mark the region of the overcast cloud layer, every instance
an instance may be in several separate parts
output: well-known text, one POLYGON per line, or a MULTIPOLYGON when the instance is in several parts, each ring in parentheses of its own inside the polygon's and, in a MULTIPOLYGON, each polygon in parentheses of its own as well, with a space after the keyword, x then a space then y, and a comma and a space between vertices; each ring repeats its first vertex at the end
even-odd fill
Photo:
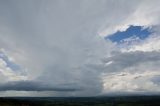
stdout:
POLYGON ((145 94, 146 92, 155 93, 160 93, 160 69, 160 39, 159 35, 160 25, 160 0, 119 0, 115 1, 111 0, 45 0, 1 0, 0 3, 0 96, 92 96, 112 94, 117 94, 121 92, 126 93, 140 93, 145 94), (103 38, 118 31, 125 31, 131 25, 135 25, 150 28, 152 32, 147 39, 143 40, 136 38, 131 38, 120 44, 114 43, 108 39, 103 38))

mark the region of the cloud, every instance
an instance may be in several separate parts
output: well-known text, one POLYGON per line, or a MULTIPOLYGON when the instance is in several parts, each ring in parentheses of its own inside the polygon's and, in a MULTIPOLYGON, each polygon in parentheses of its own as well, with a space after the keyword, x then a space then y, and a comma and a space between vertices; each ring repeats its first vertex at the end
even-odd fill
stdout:
POLYGON ((132 42, 132 45, 126 45, 128 41, 124 42, 122 45, 126 47, 122 48, 121 47, 121 51, 125 52, 129 52, 140 51, 146 52, 159 51, 160 50, 159 45, 160 47, 159 39, 160 41, 159 34, 160 33, 155 33, 151 35, 150 36, 150 37, 145 40, 139 40, 139 41, 135 39, 134 39, 130 42, 132 42))
POLYGON ((0 51, 0 73, 2 80, 2 82, 9 81, 23 80, 27 79, 27 77, 25 73, 24 69, 23 69, 18 65, 11 60, 4 52, 1 52, 4 50, 0 51))
MULTIPOLYGON (((53 1, 47 0, 45 1, 41 0, 29 1, 18 0, 14 1, 0 1, 0 48, 3 48, 6 52, 7 56, 14 58, 14 63, 27 70, 27 80, 23 82, 12 82, 4 84, 0 86, 4 89, 12 90, 13 88, 21 90, 29 89, 30 88, 23 84, 32 85, 34 89, 30 89, 32 90, 40 89, 39 90, 52 89, 44 87, 43 83, 52 86, 50 87, 63 89, 64 86, 57 86, 63 84, 71 84, 71 89, 83 88, 70 94, 66 93, 66 95, 87 96, 93 96, 101 94, 104 91, 103 84, 105 84, 103 74, 107 75, 108 78, 111 73, 119 74, 119 72, 130 70, 134 71, 145 72, 146 66, 149 70, 158 69, 159 63, 159 51, 155 51, 158 47, 158 43, 157 36, 154 44, 148 48, 147 40, 141 42, 141 43, 133 45, 129 49, 124 46, 120 48, 109 40, 106 40, 102 37, 120 31, 125 31, 129 26, 129 25, 149 27, 153 27, 154 32, 156 32, 156 36, 159 34, 159 14, 160 9, 158 0, 148 1, 143 1, 136 0, 127 2, 127 0, 117 1, 95 0, 89 1, 83 0, 79 1, 71 0, 67 1, 61 0, 53 1), (33 82, 41 82, 42 85, 38 83, 36 88, 33 84, 33 82), (157 44, 157 46, 150 50, 155 43, 157 44), (27 82, 29 78, 32 82, 27 82)), ((13 71, 16 79, 19 76, 13 71)), ((4 74, 2 79, 8 79, 4 74)), ((6 69, 2 69, 4 73, 7 73, 6 69)), ((60 95, 57 93, 52 94, 55 96, 60 95)), ((148 40, 149 43, 154 40, 148 40)), ((50 95, 50 92, 45 95, 50 95)), ((130 85, 133 84, 131 80, 130 85)), ((142 90, 142 87, 138 88, 142 90)), ((146 80, 145 78, 142 82, 146 80)))
POLYGON ((137 51, 133 51, 135 52, 127 52, 117 53, 111 57, 104 60, 104 62, 106 65, 104 69, 104 73, 102 79, 104 83, 103 82, 103 87, 104 89, 102 94, 110 94, 115 93, 119 94, 119 92, 123 92, 125 94, 131 93, 131 94, 135 93, 136 94, 146 94, 146 92, 151 92, 148 94, 152 94, 155 92, 159 92, 159 83, 157 83, 159 78, 158 77, 160 74, 159 69, 160 61, 160 57, 159 52, 155 51, 149 52, 137 51), (111 62, 112 63, 108 64, 107 63, 111 62))
POLYGON ((5 14, 0 14, 1 20, 0 19, 1 26, 4 30, 0 34, 0 38, 4 38, 1 41, 1 47, 4 48, 11 57, 15 57, 15 61, 23 66, 27 68, 27 78, 34 80, 42 80, 46 83, 52 84, 53 82, 57 83, 76 83, 75 86, 81 86, 87 90, 78 94, 83 95, 97 95, 101 90, 101 82, 98 71, 92 68, 88 68, 89 64, 99 64, 100 62, 99 58, 103 58, 104 56, 109 54, 109 50, 113 48, 111 42, 107 42, 101 37, 96 33, 99 27, 105 18, 106 17, 101 17, 109 4, 105 1, 101 1, 97 4, 96 0, 91 3, 86 1, 73 1, 67 2, 62 0, 63 1, 28 1, 2 2, 1 4, 3 9, 4 10, 0 9, 0 13, 7 13, 5 14), (101 9, 101 5, 102 6, 107 7, 101 9), (96 9, 96 7, 100 9, 96 9))
POLYGON ((135 67, 141 64, 148 63, 158 63, 160 61, 160 57, 159 52, 142 52, 138 51, 136 52, 130 52, 122 53, 124 52, 120 53, 122 52, 117 53, 114 55, 110 57, 103 60, 103 61, 106 65, 105 67, 104 65, 104 70, 108 71, 106 72, 111 72, 122 71, 124 69, 131 67, 135 67), (112 62, 112 63, 109 62, 113 61, 112 62), (108 64, 109 63, 111 64, 108 64))
POLYGON ((103 80, 105 81, 104 86, 103 84, 105 91, 104 89, 104 93, 109 94, 115 92, 115 93, 118 92, 135 93, 139 92, 141 94, 146 94, 146 92, 159 92, 159 85, 156 84, 158 83, 153 82, 153 78, 157 78, 155 77, 160 74, 158 71, 152 71, 152 72, 149 70, 141 71, 143 70, 136 70, 136 72, 131 72, 135 70, 132 69, 131 71, 131 68, 129 72, 126 70, 122 72, 115 73, 108 76, 108 75, 105 76, 103 80))
MULTIPOLYGON (((114 33, 118 31, 125 31, 130 25, 139 26, 145 26, 147 27, 160 25, 158 24, 160 23, 158 19, 160 16, 158 13, 160 10, 159 6, 159 2, 158 0, 148 1, 150 0, 144 1, 135 1, 131 3, 127 2, 124 0, 125 3, 123 4, 126 4, 126 6, 131 6, 127 8, 130 10, 124 10, 124 13, 121 13, 120 11, 120 15, 122 15, 119 20, 118 18, 116 22, 112 21, 110 25, 106 24, 107 25, 102 28, 104 30, 99 31, 99 34, 102 36, 107 36, 114 33), (123 17, 122 20, 121 17, 122 17, 123 17), (131 12, 133 13, 130 13, 131 12)), ((120 10, 115 11, 118 13, 119 13, 118 11, 122 10, 123 8, 127 9, 125 8, 127 7, 121 7, 120 10)), ((114 17, 113 20, 118 17, 118 15, 116 15, 117 17, 114 17)), ((122 5, 117 5, 120 6, 122 5)), ((120 2, 122 3, 124 2, 120 2)))
POLYGON ((0 91, 8 91, 12 90, 19 91, 54 91, 69 92, 82 90, 79 88, 74 88, 70 87, 70 84, 62 85, 58 86, 58 85, 54 87, 47 84, 44 84, 40 82, 28 81, 14 81, 6 83, 0 85, 0 91))

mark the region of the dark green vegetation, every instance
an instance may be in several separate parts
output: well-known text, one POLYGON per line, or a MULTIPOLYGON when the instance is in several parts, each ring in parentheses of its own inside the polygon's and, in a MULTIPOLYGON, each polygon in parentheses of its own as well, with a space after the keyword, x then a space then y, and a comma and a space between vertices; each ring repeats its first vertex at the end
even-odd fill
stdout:
POLYGON ((61 97, 57 98, 53 97, 54 98, 49 97, 41 98, 32 97, 28 98, 22 97, 24 98, 15 98, 17 97, 11 98, 0 98, 0 106, 160 106, 160 96, 121 96, 117 97, 78 97, 60 98, 61 97))

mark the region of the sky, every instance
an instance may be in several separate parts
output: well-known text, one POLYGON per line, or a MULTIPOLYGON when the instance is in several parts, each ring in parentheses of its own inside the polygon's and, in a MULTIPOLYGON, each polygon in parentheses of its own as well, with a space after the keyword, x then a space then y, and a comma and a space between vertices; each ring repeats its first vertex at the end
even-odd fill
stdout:
POLYGON ((140 38, 138 39, 143 39, 143 40, 148 37, 151 33, 152 32, 148 29, 150 28, 143 28, 143 26, 130 26, 124 31, 117 31, 117 32, 106 37, 106 39, 109 39, 113 42, 118 42, 119 43, 125 41, 123 40, 127 40, 128 37, 129 39, 135 37, 140 38))
POLYGON ((33 96, 58 97, 97 96, 112 95, 141 94, 149 95, 152 94, 160 94, 160 46, 160 1, 158 0, 107 0, 28 0, 0 0, 0 97, 13 96, 33 96))

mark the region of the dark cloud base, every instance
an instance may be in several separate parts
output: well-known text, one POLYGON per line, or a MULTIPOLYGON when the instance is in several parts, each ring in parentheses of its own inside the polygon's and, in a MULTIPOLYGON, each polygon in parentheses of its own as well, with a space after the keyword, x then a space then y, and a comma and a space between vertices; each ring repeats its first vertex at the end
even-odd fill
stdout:
POLYGON ((11 90, 20 91, 53 91, 66 92, 75 91, 79 91, 83 89, 74 88, 71 88, 71 87, 64 85, 66 86, 60 85, 62 87, 56 87, 40 83, 41 82, 26 81, 13 81, 15 82, 10 82, 3 84, 0 85, 0 91, 7 91, 11 90))

